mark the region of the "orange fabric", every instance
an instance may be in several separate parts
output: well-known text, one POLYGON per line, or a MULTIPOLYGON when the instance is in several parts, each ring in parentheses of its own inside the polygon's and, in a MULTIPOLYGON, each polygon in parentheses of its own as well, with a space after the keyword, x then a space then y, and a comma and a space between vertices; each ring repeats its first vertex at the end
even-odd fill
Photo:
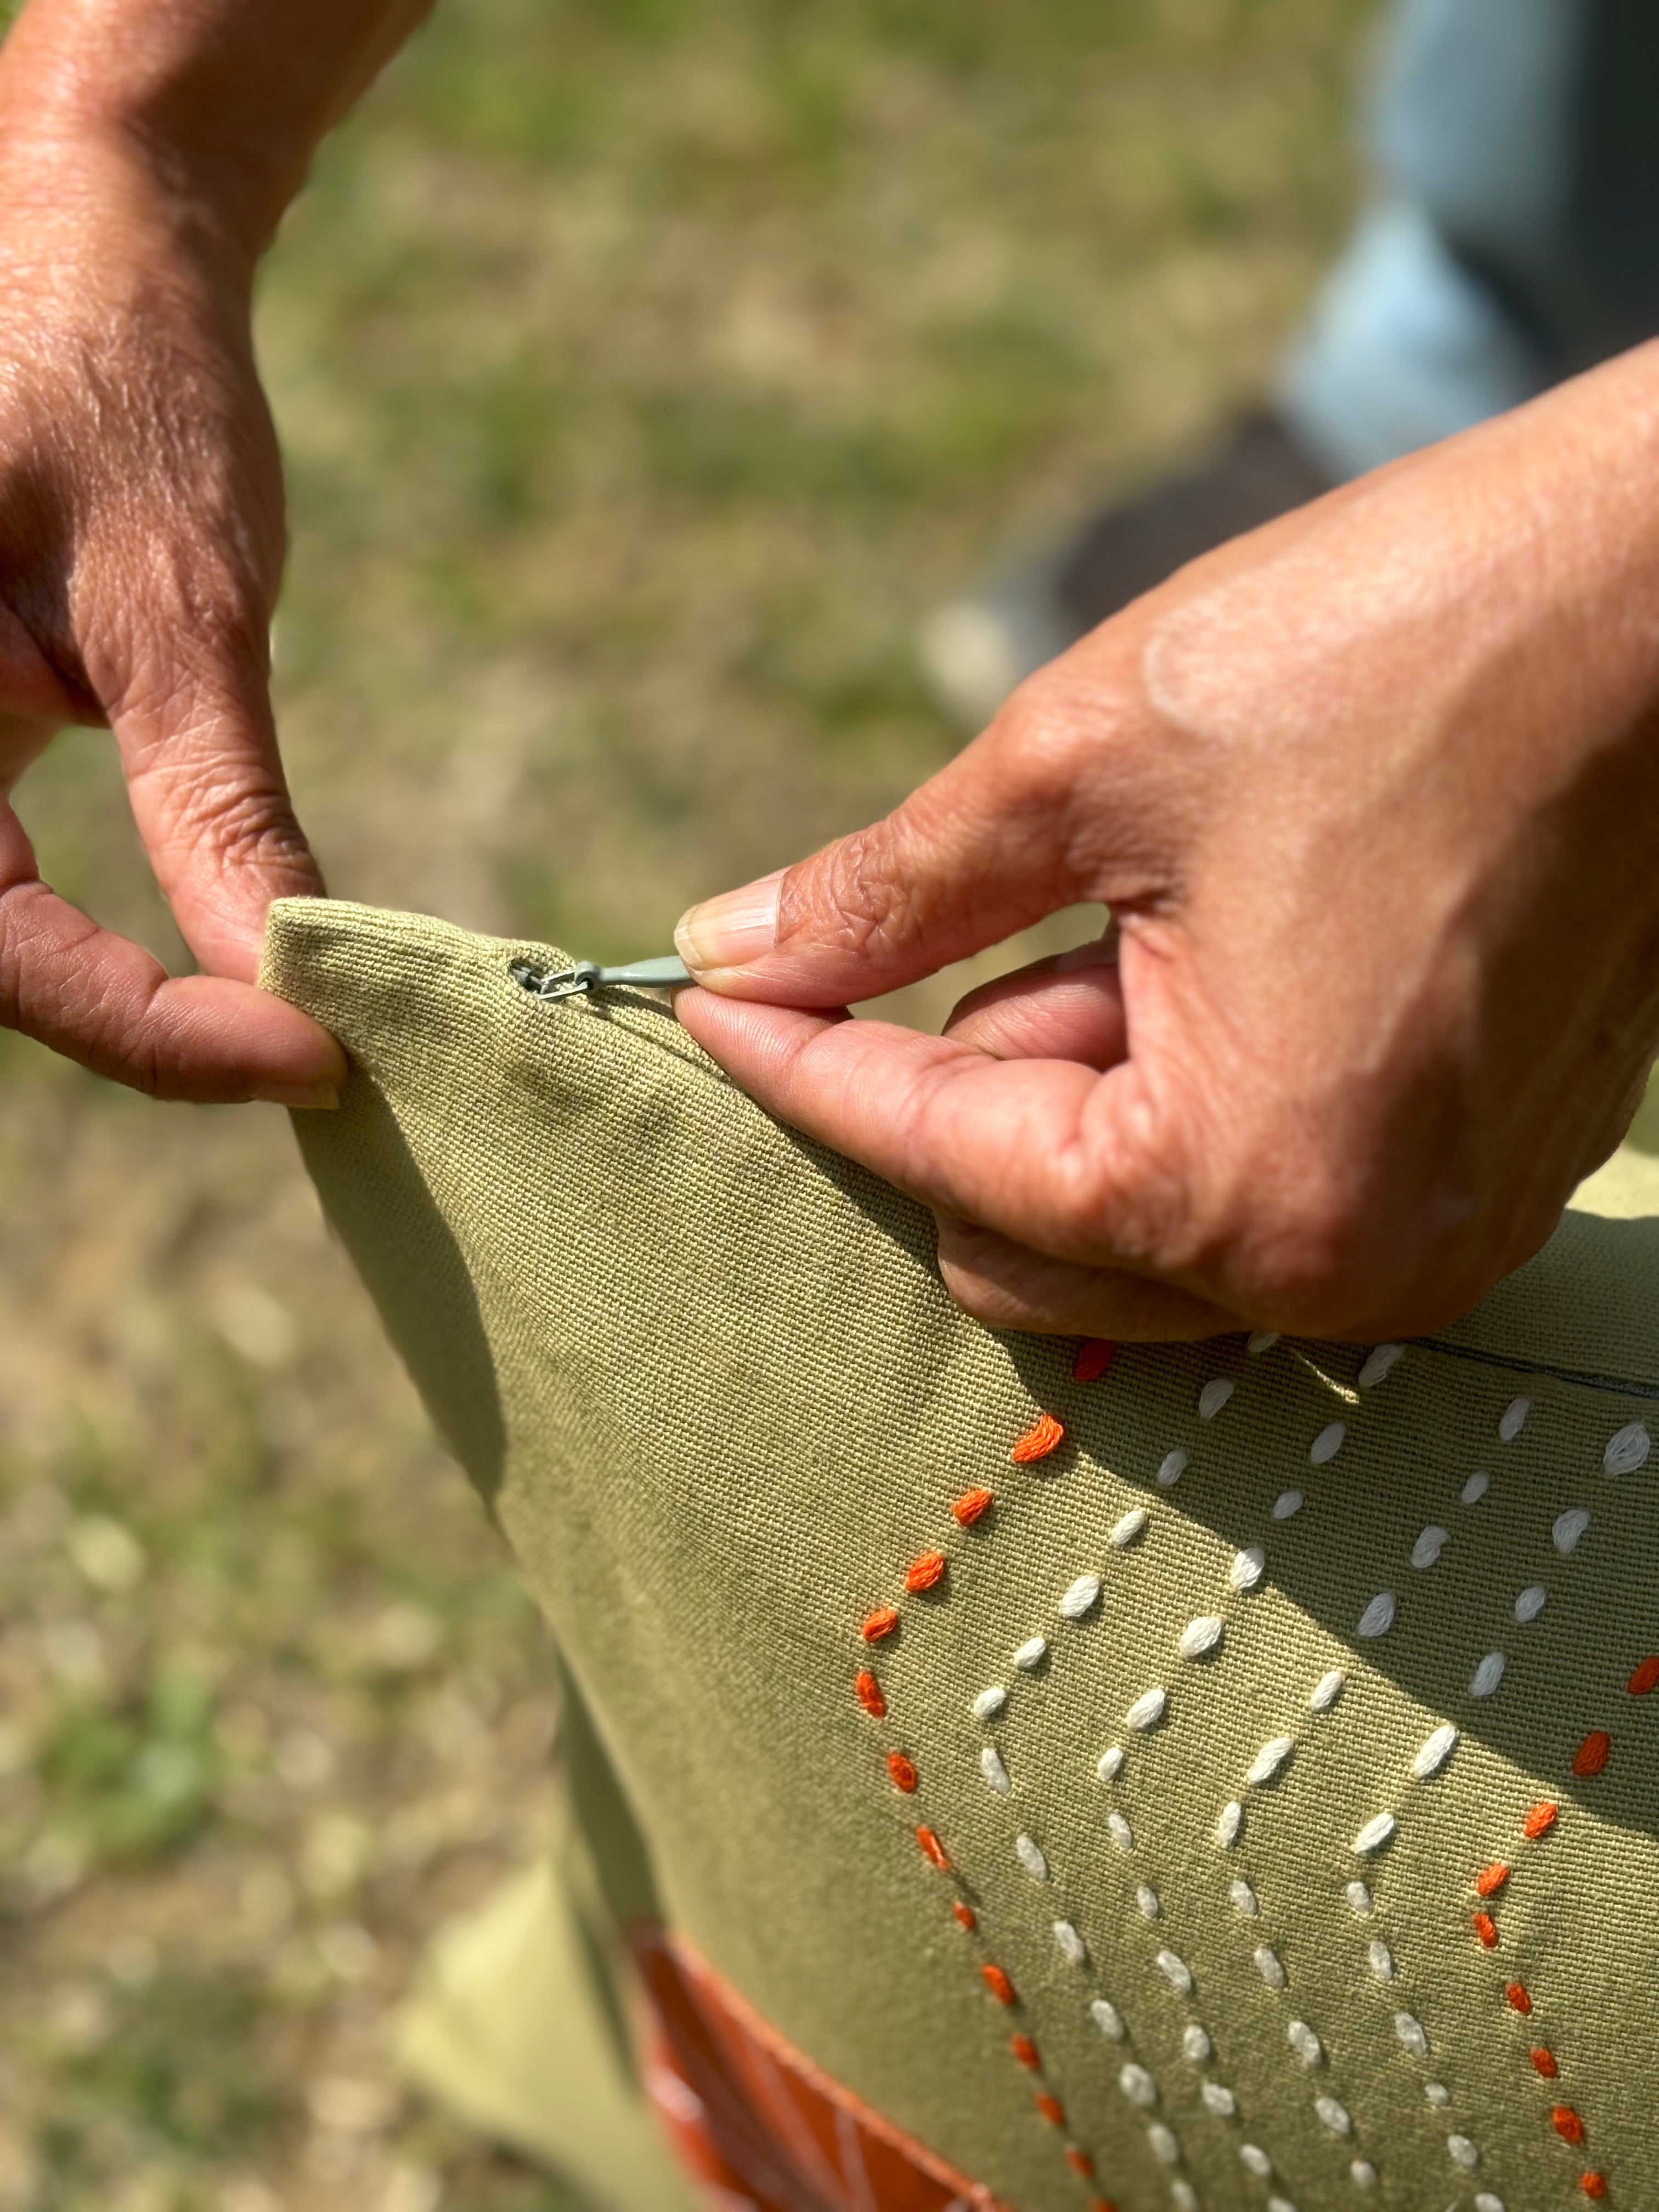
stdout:
POLYGON ((1006 2212, 988 2191, 972 2185, 818 2070, 777 2035, 689 1946, 655 1929, 640 1929, 633 1936, 634 1956, 651 2010, 645 2082, 680 2161, 718 2212, 1006 2212))

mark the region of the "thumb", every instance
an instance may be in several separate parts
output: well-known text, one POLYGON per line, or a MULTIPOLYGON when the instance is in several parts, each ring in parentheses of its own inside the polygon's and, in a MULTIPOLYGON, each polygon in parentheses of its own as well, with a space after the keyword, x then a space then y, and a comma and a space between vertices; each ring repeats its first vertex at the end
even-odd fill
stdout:
POLYGON ((1005 708, 990 729, 886 817, 788 868, 690 909, 675 933, 681 956, 703 987, 724 995, 811 1007, 842 1006, 894 989, 991 945, 1070 903, 1123 896, 1129 883, 1114 851, 1113 799, 1103 780, 1097 735, 1054 708, 1055 672, 1046 672, 1005 708))
POLYGON ((112 707, 111 721, 123 757, 132 812, 158 882, 191 951, 209 974, 252 981, 257 971, 266 909, 275 897, 321 893, 322 878, 293 811, 277 747, 269 694, 268 654, 264 640, 198 641, 172 679, 151 691, 131 692, 112 707))

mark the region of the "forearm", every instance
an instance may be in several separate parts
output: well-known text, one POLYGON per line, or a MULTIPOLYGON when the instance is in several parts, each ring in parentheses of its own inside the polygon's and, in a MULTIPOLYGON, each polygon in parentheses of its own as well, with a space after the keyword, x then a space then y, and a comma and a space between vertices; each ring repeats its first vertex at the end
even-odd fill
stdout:
POLYGON ((431 0, 30 0, 0 52, 0 143, 9 165, 34 169, 52 191, 103 159, 146 173, 189 225, 249 270, 269 241, 318 144, 427 12, 431 0))

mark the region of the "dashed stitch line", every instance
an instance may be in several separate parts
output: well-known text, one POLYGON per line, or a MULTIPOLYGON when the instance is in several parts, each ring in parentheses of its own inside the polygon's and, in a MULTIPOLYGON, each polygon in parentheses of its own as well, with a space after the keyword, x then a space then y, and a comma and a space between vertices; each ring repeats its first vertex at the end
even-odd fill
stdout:
MULTIPOLYGON (((1065 1429, 1057 1417, 1045 1411, 1015 1443, 1009 1457, 1015 1465, 1030 1465, 1051 1455, 1064 1440, 1065 1429)), ((938 1549, 923 1552, 904 1571, 905 1592, 919 1597, 939 1587, 948 1571, 948 1555, 938 1549)), ((898 1606, 885 1603, 866 1613, 857 1632, 864 1644, 876 1646, 895 1636, 902 1623, 898 1606)), ((1101 1339, 1082 1344, 1073 1363, 1074 1379, 1086 1383, 1106 1373, 1116 1347, 1101 1339)), ((888 1717, 885 1694, 873 1670, 865 1666, 854 1673, 854 1692, 865 1712, 878 1721, 888 1717)), ((916 1795, 921 1780, 913 1759, 895 1746, 884 1752, 885 1770, 893 1786, 906 1797, 916 1795)), ((976 1486, 959 1494, 949 1510, 964 1531, 980 1521, 994 1502, 993 1491, 976 1486)), ((1010 1976, 999 1963, 986 1958, 979 1965, 981 1981, 995 2002, 1012 2010, 1020 2002, 1010 1976)), ((1100 1595, 1097 1577, 1079 1576, 1060 1603, 1064 1616, 1080 1620, 1100 1595)), ((918 1848, 933 1868, 948 1876, 954 1873, 951 1859, 936 1829, 924 1821, 914 1830, 918 1848)), ((1048 1881, 1048 1863, 1036 1840, 1023 1832, 1016 1840, 1016 1855, 1035 1881, 1048 1881)), ((1053 1933, 1064 1954, 1076 1966, 1086 1962, 1086 1946, 1069 1922, 1055 1921, 1053 1933)), ((995 1747, 986 1746, 980 1759, 985 1779, 1004 1795, 1012 1787, 995 1747)), ((1060 2100, 1044 2088, 1034 2096, 1037 2114, 1063 2136, 1067 2124, 1060 2100)), ((1087 2182, 1095 2174, 1094 2160, 1084 2147, 1066 2141, 1063 2154, 1069 2171, 1087 2182)), ((1017 2033, 1010 2044, 1016 2062, 1034 2073, 1042 2069, 1036 2046, 1029 2038, 1017 2033)), ((976 1716, 988 1720, 1006 1703, 1006 1692, 993 1685, 974 1700, 976 1716)), ((1014 1655, 1015 1664, 1029 1669, 1040 1664, 1048 1650, 1045 1639, 1036 1636, 1014 1655)), ((958 1896, 951 1900, 951 1916, 965 1933, 977 1933, 978 1914, 958 1896)), ((1106 2200, 1094 2195, 1090 2212, 1114 2212, 1106 2200)), ((1113 1534, 1120 1547, 1139 1530, 1113 1534)), ((1180 2153, 1170 2136, 1173 2158, 1180 2153)))
MULTIPOLYGON (((1583 1737, 1571 1763, 1574 1775, 1591 1778, 1606 1769, 1611 1745, 1610 1732, 1597 1729, 1583 1737)), ((1529 1843, 1538 1843, 1558 1828, 1561 1809, 1556 1802, 1544 1799, 1529 1808, 1520 1822, 1521 1836, 1529 1843)), ((1648 1453, 1631 1437, 1634 1425, 1616 1433, 1603 1457, 1609 1473, 1629 1471, 1613 1463, 1621 1455, 1633 1467, 1644 1463, 1648 1453)), ((1557 2105, 1551 2109, 1551 2124, 1561 2139, 1575 2148, 1583 2144, 1587 2131, 1580 2114, 1570 2105, 1557 2105)), ((1626 1695, 1644 1698, 1659 1687, 1659 1655, 1649 1655, 1638 1662, 1626 1681, 1626 1695)), ((1475 1876, 1474 1887, 1480 1899, 1489 1900, 1507 1888, 1513 1871, 1506 1861, 1494 1860, 1475 1876)), ((1547 2044, 1535 2044, 1528 2048, 1527 2060, 1539 2078, 1554 2082, 1559 2077, 1559 2063, 1547 2044)), ((1484 1948, 1498 1949, 1502 1939, 1493 1914, 1481 1908, 1472 1914, 1473 1930, 1484 1948)), ((1512 1978, 1504 1984, 1504 2000, 1517 2014, 1530 2020, 1535 2007, 1523 1982, 1512 1978)), ((1609 2184, 1606 2173, 1595 2167, 1581 2172, 1578 2186, 1586 2197, 1600 2202, 1608 2195, 1609 2184)))

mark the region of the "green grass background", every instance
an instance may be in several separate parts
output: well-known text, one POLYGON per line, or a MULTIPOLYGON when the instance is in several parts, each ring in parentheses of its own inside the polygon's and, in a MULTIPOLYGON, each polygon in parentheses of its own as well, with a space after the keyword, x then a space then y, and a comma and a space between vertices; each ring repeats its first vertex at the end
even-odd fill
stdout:
MULTIPOLYGON (((1350 108, 1367 7, 1330 0, 453 0, 325 151, 265 276, 259 335, 291 475, 294 552, 277 634, 279 707, 295 794, 337 890, 621 957, 663 950, 679 908, 884 811, 959 741, 927 700, 912 656, 918 620, 1004 541, 1161 467, 1258 394, 1357 193, 1350 108)), ((554 1717, 538 1626, 468 1493, 441 1456, 318 1217, 279 1115, 153 1107, 5 1039, 0 1081, 0 2212, 553 2212, 557 2188, 401 2095, 387 2060, 387 2022, 426 1936, 537 1848, 554 1717)), ((179 948, 136 854, 107 739, 76 733, 29 775, 20 804, 58 885, 173 957, 179 948)))

